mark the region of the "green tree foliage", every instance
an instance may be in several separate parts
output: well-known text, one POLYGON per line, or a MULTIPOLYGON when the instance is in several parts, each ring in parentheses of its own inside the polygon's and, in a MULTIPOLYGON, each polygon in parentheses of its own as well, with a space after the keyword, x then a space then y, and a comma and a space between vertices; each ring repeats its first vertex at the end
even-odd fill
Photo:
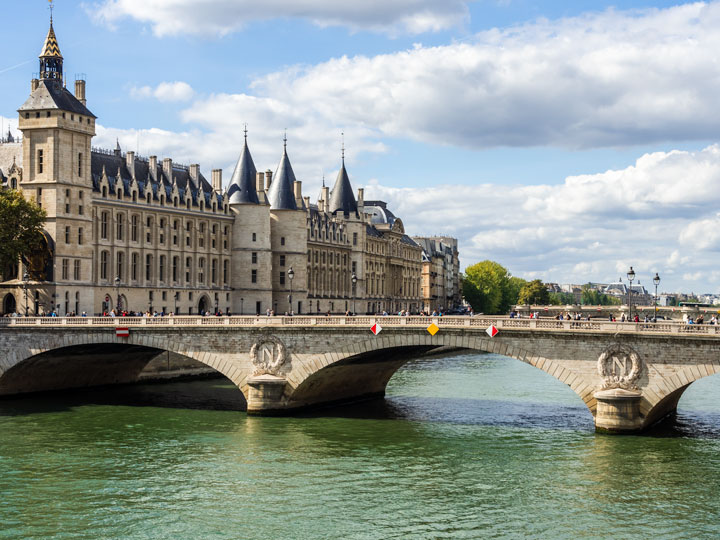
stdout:
POLYGON ((550 298, 546 287, 541 280, 537 279, 529 282, 526 282, 520 291, 519 296, 518 303, 522 304, 537 305, 548 305, 550 298))
POLYGON ((46 217, 46 212, 36 204, 35 200, 27 201, 18 190, 0 189, 0 269, 7 268, 17 263, 21 256, 28 255, 42 245, 42 235, 43 227, 46 217))
POLYGON ((571 293, 562 292, 560 293, 549 293, 549 303, 552 305, 572 305, 576 303, 575 296, 571 293))
POLYGON ((519 278, 513 278, 505 267, 496 262, 487 260, 466 268, 463 284, 463 294, 466 300, 476 312, 488 314, 500 314, 507 313, 512 305, 517 303, 519 292, 525 281, 519 278))
POLYGON ((581 304, 586 305, 620 305, 623 301, 618 298, 601 293, 595 289, 590 284, 586 284, 582 288, 581 304))

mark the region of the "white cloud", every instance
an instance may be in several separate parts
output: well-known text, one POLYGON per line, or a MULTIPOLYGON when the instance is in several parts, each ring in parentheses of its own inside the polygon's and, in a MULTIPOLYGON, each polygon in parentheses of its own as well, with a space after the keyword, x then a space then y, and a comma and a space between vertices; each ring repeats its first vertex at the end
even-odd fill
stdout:
POLYGON ((716 213, 720 203, 720 146, 713 145, 699 152, 676 151, 643 155, 629 168, 581 177, 569 177, 560 185, 506 187, 498 185, 465 186, 458 185, 429 188, 393 188, 374 181, 367 186, 366 197, 387 200, 412 234, 448 233, 459 238, 463 265, 488 258, 502 263, 516 275, 563 282, 611 281, 623 276, 632 264, 641 282, 649 286, 655 271, 662 276, 663 290, 687 290, 686 280, 714 291, 718 276, 717 251, 720 247, 720 218, 716 213))
POLYGON ((162 82, 155 87, 146 86, 138 87, 132 87, 130 91, 131 98, 142 99, 154 98, 162 102, 177 102, 188 101, 194 97, 195 93, 191 86, 187 83, 182 81, 175 81, 173 82, 162 82))
POLYGON ((446 29, 460 24, 468 18, 467 0, 394 0, 390 2, 379 0, 264 0, 260 2, 251 0, 207 0, 200 2, 193 0, 106 0, 101 3, 94 3, 87 8, 99 20, 113 25, 123 18, 132 18, 151 25, 156 35, 195 34, 205 36, 223 35, 240 30, 251 21, 284 18, 298 18, 307 20, 319 26, 345 26, 355 30, 368 30, 393 33, 403 32, 415 34, 446 29))

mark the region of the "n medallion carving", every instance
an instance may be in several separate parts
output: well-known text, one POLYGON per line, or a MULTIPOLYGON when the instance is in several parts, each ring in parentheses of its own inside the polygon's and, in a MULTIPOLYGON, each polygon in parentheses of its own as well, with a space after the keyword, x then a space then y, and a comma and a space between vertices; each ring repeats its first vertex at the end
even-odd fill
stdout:
POLYGON ((604 351, 598 358, 598 371, 603 380, 602 389, 614 389, 618 388, 628 390, 638 390, 636 383, 639 377, 643 367, 643 362, 638 353, 628 346, 619 344, 613 344, 604 351))
POLYGON ((252 376, 258 376, 267 374, 277 376, 281 367, 283 366, 287 359, 287 350, 284 344, 279 339, 274 336, 264 336, 254 343, 251 349, 250 354, 252 362, 255 368, 252 376))

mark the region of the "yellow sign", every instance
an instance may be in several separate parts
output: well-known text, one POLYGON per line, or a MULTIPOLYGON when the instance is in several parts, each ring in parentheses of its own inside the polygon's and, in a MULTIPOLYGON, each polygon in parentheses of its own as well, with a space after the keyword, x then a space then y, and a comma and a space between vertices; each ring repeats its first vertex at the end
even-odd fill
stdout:
POLYGON ((433 322, 427 329, 428 332, 433 336, 439 331, 439 327, 435 324, 433 322))

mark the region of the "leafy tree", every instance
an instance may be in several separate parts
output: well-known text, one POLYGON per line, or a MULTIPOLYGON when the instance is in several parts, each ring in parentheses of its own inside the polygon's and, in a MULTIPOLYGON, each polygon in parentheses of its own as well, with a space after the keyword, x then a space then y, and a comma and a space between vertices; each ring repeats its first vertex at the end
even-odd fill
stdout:
POLYGON ((552 305, 562 305, 575 304, 576 302, 575 296, 572 293, 562 292, 560 293, 549 293, 549 303, 552 305))
POLYGON ((502 312, 508 312, 511 307, 516 304, 521 303, 519 299, 522 289, 528 282, 522 278, 511 276, 508 281, 507 286, 504 291, 503 300, 502 312))
POLYGON ((41 247, 43 226, 46 218, 46 212, 36 204, 34 200, 27 201, 18 190, 6 189, 0 189, 0 269, 8 268, 17 263, 21 256, 26 256, 41 247))
POLYGON ((546 287, 541 280, 537 279, 530 282, 526 282, 519 294, 518 302, 524 304, 547 305, 549 302, 549 293, 546 287))
POLYGON ((507 312, 511 304, 512 292, 510 288, 510 275, 506 268, 494 261, 486 260, 466 268, 463 286, 463 295, 474 311, 489 314, 499 314, 507 312))

